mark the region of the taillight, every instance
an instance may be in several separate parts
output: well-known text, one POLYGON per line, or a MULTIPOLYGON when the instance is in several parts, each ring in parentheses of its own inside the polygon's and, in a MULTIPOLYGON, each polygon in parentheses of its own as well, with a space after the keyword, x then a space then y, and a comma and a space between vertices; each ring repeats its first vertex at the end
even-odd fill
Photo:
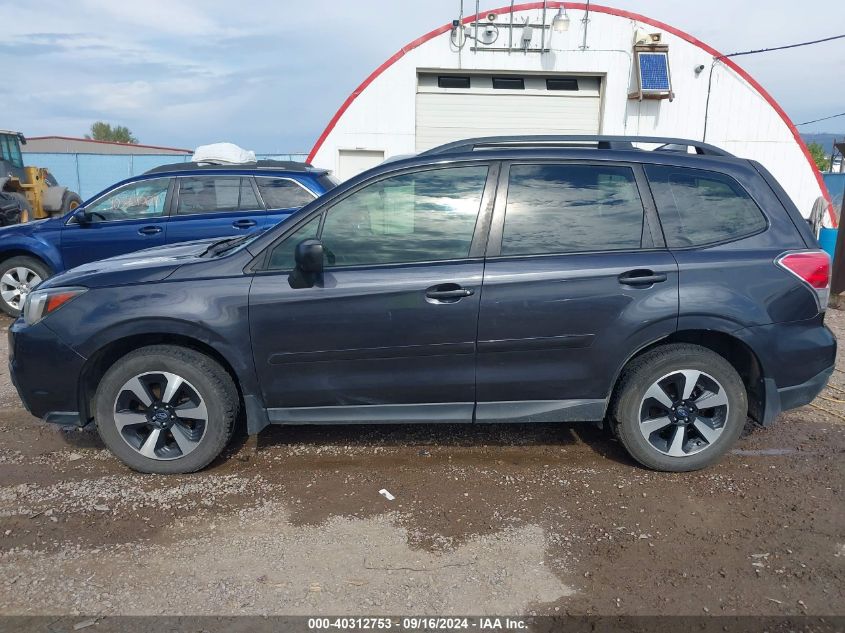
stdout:
POLYGON ((810 251, 791 252, 778 257, 776 263, 796 276, 811 287, 816 293, 819 300, 819 307, 824 312, 829 299, 831 268, 830 256, 824 251, 814 250, 810 251))

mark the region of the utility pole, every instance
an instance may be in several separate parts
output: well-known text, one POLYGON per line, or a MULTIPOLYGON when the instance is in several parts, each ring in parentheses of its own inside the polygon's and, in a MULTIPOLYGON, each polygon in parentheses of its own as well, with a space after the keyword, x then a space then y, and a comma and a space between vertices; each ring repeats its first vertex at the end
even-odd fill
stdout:
MULTIPOLYGON (((842 307, 845 303, 845 297, 841 294, 845 289, 845 228, 840 227, 837 236, 835 250, 835 255, 832 263, 831 288, 831 304, 835 307, 842 307)), ((845 162, 845 141, 834 146, 843 156, 843 162, 845 162)), ((842 198, 840 205, 840 215, 839 219, 841 223, 842 211, 845 207, 845 191, 843 191, 842 198)), ((833 162, 833 155, 831 158, 831 167, 833 162)))

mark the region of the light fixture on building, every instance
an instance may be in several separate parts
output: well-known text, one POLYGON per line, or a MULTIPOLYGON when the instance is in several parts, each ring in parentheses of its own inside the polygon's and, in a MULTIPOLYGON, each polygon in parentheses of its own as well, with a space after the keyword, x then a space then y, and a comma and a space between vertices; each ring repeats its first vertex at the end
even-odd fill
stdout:
POLYGON ((570 19, 564 6, 560 6, 558 12, 554 17, 552 23, 553 31, 560 32, 564 32, 568 30, 570 25, 570 19))

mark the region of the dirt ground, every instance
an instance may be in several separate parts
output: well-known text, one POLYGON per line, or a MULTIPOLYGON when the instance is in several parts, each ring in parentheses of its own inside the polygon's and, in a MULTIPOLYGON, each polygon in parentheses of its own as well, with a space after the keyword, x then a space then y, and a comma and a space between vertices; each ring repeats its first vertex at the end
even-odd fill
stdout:
MULTIPOLYGON (((830 386, 813 405, 785 414, 772 429, 749 428, 733 453, 718 466, 694 474, 662 474, 639 468, 606 433, 587 425, 280 427, 261 434, 257 451, 242 439, 203 473, 165 478, 132 473, 106 451, 94 431, 59 430, 27 415, 9 382, 5 361, 0 374, 0 614, 524 614, 845 615, 845 458, 845 357, 830 386), (396 496, 392 502, 378 493, 382 488, 396 496)), ((840 334, 845 333, 845 313, 830 311, 827 322, 840 334)))

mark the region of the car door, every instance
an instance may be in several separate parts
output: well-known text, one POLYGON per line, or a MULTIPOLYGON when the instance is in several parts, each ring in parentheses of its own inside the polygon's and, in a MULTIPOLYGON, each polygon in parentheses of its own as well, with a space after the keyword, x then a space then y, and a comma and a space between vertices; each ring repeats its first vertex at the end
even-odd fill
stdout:
POLYGON ((84 222, 75 214, 69 218, 62 231, 61 248, 65 268, 71 268, 89 262, 148 248, 163 245, 168 221, 167 211, 172 192, 173 178, 152 178, 129 183, 106 193, 84 207, 84 222))
POLYGON ((292 178, 264 176, 255 176, 255 181, 266 209, 268 226, 275 225, 289 216, 295 211, 309 203, 317 197, 313 192, 297 180, 292 178))
POLYGON ((617 163, 535 162, 510 164, 503 168, 488 247, 479 320, 476 419, 481 422, 504 421, 556 421, 601 419, 619 368, 636 350, 676 330, 678 310, 678 272, 675 260, 665 247, 641 167, 617 163))
POLYGON ((167 229, 166 243, 173 243, 213 238, 221 238, 244 235, 261 230, 265 227, 266 217, 264 208, 249 177, 209 174, 177 178, 175 201, 167 229))
POLYGON ((300 220, 270 249, 251 287, 249 311, 254 359, 271 422, 332 422, 471 421, 475 397, 475 343, 486 233, 489 223, 497 166, 484 161, 462 165, 401 171, 367 181, 300 220), (326 253, 324 274, 312 288, 292 288, 287 277, 293 266, 294 247, 303 239, 317 236, 321 239, 326 253))

